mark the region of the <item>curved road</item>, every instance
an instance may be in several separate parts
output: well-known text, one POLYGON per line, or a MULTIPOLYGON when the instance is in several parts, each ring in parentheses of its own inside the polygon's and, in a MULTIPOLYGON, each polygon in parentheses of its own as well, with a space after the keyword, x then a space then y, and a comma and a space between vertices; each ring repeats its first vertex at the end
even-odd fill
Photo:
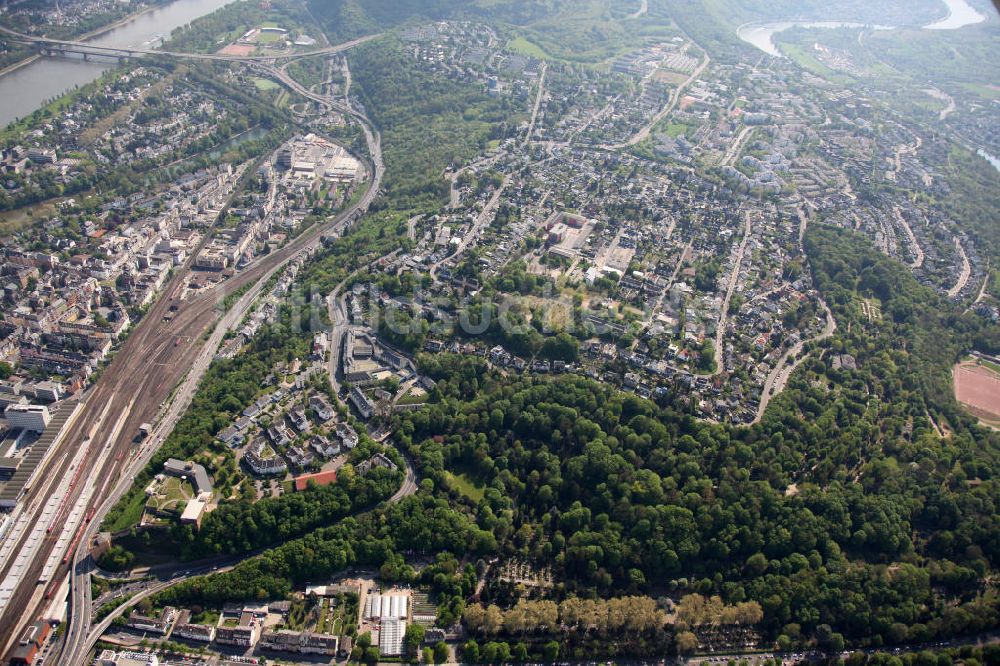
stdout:
MULTIPOLYGON (((96 625, 90 626, 89 622, 92 615, 92 609, 89 605, 84 609, 86 621, 76 628, 77 633, 71 646, 69 642, 58 655, 57 664, 71 664, 75 666, 85 666, 90 651, 100 638, 110 627, 114 619, 144 599, 168 588, 195 577, 229 571, 243 561, 260 553, 250 554, 207 561, 203 564, 184 563, 164 572, 156 581, 150 581, 146 587, 122 602, 96 625)), ((409 457, 403 454, 405 464, 404 479, 400 487, 383 505, 394 504, 409 496, 415 494, 418 488, 415 469, 409 457)), ((85 587, 86 599, 90 599, 89 581, 85 587)))
POLYGON ((972 270, 970 262, 966 253, 957 235, 954 239, 955 248, 961 259, 962 267, 956 283, 947 293, 948 298, 956 298, 962 292, 971 276, 972 270))
MULTIPOLYGON (((761 420, 771 399, 782 393, 793 371, 806 359, 808 355, 789 364, 788 361, 799 354, 807 341, 803 340, 792 347, 780 358, 775 367, 769 375, 762 390, 761 398, 755 418, 753 422, 757 423, 761 420)), ((836 322, 830 310, 824 301, 819 301, 826 314, 826 324, 822 332, 809 341, 820 341, 832 336, 836 329, 836 322)))

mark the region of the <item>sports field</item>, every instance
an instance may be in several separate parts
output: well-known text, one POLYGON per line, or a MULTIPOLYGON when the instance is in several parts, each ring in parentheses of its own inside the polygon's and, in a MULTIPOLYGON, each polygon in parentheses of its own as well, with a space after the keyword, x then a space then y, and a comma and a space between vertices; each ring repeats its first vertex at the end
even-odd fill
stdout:
POLYGON ((954 369, 954 381, 956 398, 974 414, 988 424, 995 426, 1000 425, 1000 374, 974 360, 958 364, 954 369))
POLYGON ((252 55, 255 49, 253 46, 244 44, 230 44, 218 51, 220 55, 240 56, 242 57, 252 55))

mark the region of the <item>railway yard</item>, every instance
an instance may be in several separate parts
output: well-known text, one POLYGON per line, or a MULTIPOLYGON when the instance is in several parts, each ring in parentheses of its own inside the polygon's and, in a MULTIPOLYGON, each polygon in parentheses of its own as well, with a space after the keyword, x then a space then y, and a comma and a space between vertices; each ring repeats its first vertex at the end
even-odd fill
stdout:
MULTIPOLYGON (((135 439, 141 425, 157 421, 169 401, 189 400, 197 383, 192 381, 185 396, 173 394, 174 388, 188 373, 204 372, 215 351, 207 354, 196 364, 208 333, 221 315, 219 305, 229 296, 255 286, 254 297, 269 277, 298 255, 315 250, 321 236, 340 232, 368 207, 378 189, 382 171, 377 135, 368 133, 374 159, 368 163, 367 191, 358 201, 325 224, 316 226, 213 288, 192 298, 182 299, 186 276, 191 270, 197 251, 175 274, 166 292, 154 303, 96 383, 78 401, 74 399, 61 406, 51 422, 53 440, 38 471, 40 481, 26 488, 15 513, 5 523, 3 570, 4 582, 0 592, 0 651, 9 651, 23 626, 49 612, 50 600, 66 582, 71 563, 85 558, 89 545, 82 538, 115 484, 136 459, 152 453, 149 447, 136 450, 135 439)), ((255 300, 247 297, 238 303, 246 310, 255 300)), ((230 315, 229 325, 240 322, 241 312, 230 315)))

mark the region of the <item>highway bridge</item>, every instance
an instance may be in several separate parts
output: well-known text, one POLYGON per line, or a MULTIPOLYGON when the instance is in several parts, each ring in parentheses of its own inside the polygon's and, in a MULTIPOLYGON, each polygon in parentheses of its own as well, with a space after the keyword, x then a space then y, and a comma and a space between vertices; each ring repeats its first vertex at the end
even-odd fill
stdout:
POLYGON ((0 26, 1 32, 22 43, 36 46, 43 55, 64 56, 70 54, 82 55, 84 59, 99 57, 125 59, 146 56, 163 56, 175 58, 214 61, 251 62, 274 62, 316 56, 329 55, 341 52, 379 36, 369 35, 340 44, 306 52, 274 55, 252 55, 244 56, 236 55, 195 53, 143 48, 103 46, 87 41, 63 40, 24 34, 0 26))

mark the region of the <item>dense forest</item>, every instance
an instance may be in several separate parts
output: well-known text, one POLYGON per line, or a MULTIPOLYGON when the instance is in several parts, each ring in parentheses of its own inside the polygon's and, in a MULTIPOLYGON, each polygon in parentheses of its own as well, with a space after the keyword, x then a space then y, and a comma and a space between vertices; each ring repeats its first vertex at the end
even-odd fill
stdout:
MULTIPOLYGON (((168 543, 180 548, 180 555, 185 559, 195 559, 204 557, 242 555, 284 542, 357 513, 389 498, 402 482, 402 471, 376 468, 364 476, 357 475, 352 466, 346 465, 341 471, 335 484, 323 487, 312 487, 300 492, 287 494, 277 498, 266 498, 254 503, 236 502, 222 504, 214 511, 207 514, 199 529, 195 530, 190 525, 174 524, 168 543)), ((365 447, 355 459, 370 453, 369 447, 365 447)), ((400 465, 402 461, 396 452, 391 450, 400 465)))
MULTIPOLYGON (((681 412, 576 376, 507 378, 490 371, 480 359, 442 355, 423 360, 424 371, 439 380, 428 408, 402 417, 397 433, 398 444, 413 455, 424 478, 419 495, 284 544, 224 574, 186 582, 162 594, 160 601, 214 603, 232 599, 281 597, 302 581, 320 579, 357 562, 377 566, 387 580, 419 581, 406 556, 445 552, 457 557, 499 555, 550 566, 556 578, 555 601, 627 593, 653 599, 666 594, 699 598, 756 618, 763 635, 783 646, 814 645, 833 651, 846 644, 875 646, 977 633, 998 624, 997 596, 982 580, 1000 562, 1000 527, 997 523, 996 439, 960 413, 942 383, 952 361, 981 331, 914 280, 908 272, 847 231, 811 228, 805 243, 816 282, 845 329, 812 355, 758 425, 740 429, 700 422, 681 412), (880 322, 864 322, 856 299, 861 298, 879 298, 886 317, 880 322), (484 489, 478 501, 450 481, 457 473, 484 489), (833 354, 854 354, 859 370, 833 370, 833 354), (947 420, 953 433, 943 440, 935 434, 928 413, 947 420), (958 330, 953 345, 941 345, 945 325, 958 330)), ((508 589, 487 585, 479 599, 486 604, 515 605, 508 589)), ((588 641, 556 631, 535 637, 578 648, 588 641)), ((636 655, 662 645, 658 630, 631 646, 636 655)), ((448 617, 462 615, 465 599, 460 591, 446 601, 448 617)), ((678 624, 673 649, 682 649, 687 639, 678 624)), ((444 575, 438 583, 462 586, 444 575)))
MULTIPOLYGON (((490 532, 478 528, 467 515, 450 506, 446 500, 434 498, 424 494, 404 499, 398 503, 358 517, 350 517, 333 526, 316 529, 304 537, 291 541, 241 563, 229 572, 188 580, 157 595, 156 603, 194 603, 214 605, 231 600, 282 598, 290 592, 293 586, 324 579, 352 565, 363 564, 379 567, 381 576, 388 581, 417 579, 412 568, 405 564, 403 553, 426 555, 448 553, 460 557, 468 554, 476 556, 485 555, 496 549, 496 539, 490 532)), ((442 578, 440 586, 448 586, 452 581, 442 578)))
POLYGON ((876 645, 906 636, 926 638, 978 630, 996 623, 996 596, 980 582, 1000 557, 1000 531, 996 523, 997 485, 991 471, 997 460, 997 438, 962 415, 950 394, 948 368, 981 335, 979 320, 966 317, 913 279, 907 270, 873 251, 863 238, 838 230, 817 227, 807 235, 807 250, 815 280, 845 329, 816 354, 757 427, 736 430, 705 424, 580 378, 501 380, 469 360, 436 360, 440 401, 402 424, 402 440, 419 458, 423 473, 440 483, 448 470, 463 469, 489 488, 474 510, 497 534, 506 553, 554 564, 569 590, 606 594, 614 590, 670 591, 686 584, 699 593, 718 593, 728 602, 758 601, 764 609, 764 624, 775 638, 830 625, 849 640, 876 645), (866 323, 859 311, 860 297, 880 299, 885 319, 866 323), (834 354, 854 354, 858 371, 834 371, 829 358, 834 354), (943 441, 932 432, 928 411, 947 421, 955 432, 943 441))
POLYGON ((579 0, 449 0, 309 0, 310 10, 334 41, 350 39, 365 34, 372 34, 413 21, 441 20, 446 18, 485 19, 492 21, 521 25, 556 15, 565 9, 580 5, 579 0))
POLYGON ((447 198, 448 184, 442 173, 448 168, 465 162, 485 149, 489 141, 513 136, 518 124, 518 113, 525 114, 527 109, 517 108, 512 100, 487 96, 485 89, 434 75, 419 66, 418 62, 403 52, 401 43, 392 38, 385 38, 350 51, 349 57, 362 104, 382 134, 387 173, 385 184, 388 197, 394 208, 402 210, 425 208, 436 209, 447 198))
MULTIPOLYGON (((950 366, 971 348, 996 350, 999 333, 917 282, 906 268, 880 254, 861 235, 813 224, 804 242, 813 282, 839 323, 835 336, 806 346, 804 361, 758 423, 745 428, 700 421, 672 394, 652 402, 578 375, 507 377, 477 358, 447 355, 419 356, 420 370, 437 381, 426 408, 396 416, 394 443, 416 464, 421 485, 416 495, 384 505, 400 481, 400 472, 355 477, 349 469, 335 485, 258 503, 232 502, 209 514, 199 532, 177 525, 168 532, 169 547, 186 558, 254 554, 228 572, 187 580, 156 595, 155 603, 218 605, 228 601, 277 599, 357 565, 374 567, 383 582, 422 585, 435 593, 441 627, 461 621, 469 635, 461 656, 469 663, 684 654, 718 627, 751 627, 763 645, 827 650, 921 643, 993 631, 1000 621, 1000 601, 989 577, 1000 563, 1000 486, 995 476, 1000 438, 963 412, 951 394, 950 366), (497 564, 513 561, 551 573, 553 584, 539 591, 500 580, 497 564), (880 320, 864 316, 863 301, 879 305, 880 320)), ((410 212, 437 209, 448 194, 442 172, 481 153, 490 141, 512 136, 526 109, 421 69, 392 36, 362 46, 349 54, 357 98, 382 134, 387 168, 383 206, 312 259, 298 278, 304 293, 326 293, 372 260, 398 248, 410 212)), ((213 366, 191 410, 159 457, 215 450, 214 435, 254 396, 272 364, 299 353, 308 332, 276 328, 263 332, 248 354, 213 366)), ((558 12, 565 1, 497 2, 334 0, 309 4, 333 42, 419 19, 488 16, 521 27, 558 12)), ((741 49, 711 2, 672 2, 671 13, 686 32, 724 55, 741 49)), ((579 342, 567 335, 545 338, 534 327, 515 337, 493 325, 485 336, 519 354, 574 360, 579 342)), ((996 661, 996 651, 901 657, 858 655, 851 666, 923 666, 996 661)), ((985 174, 973 173, 954 187, 978 194, 963 205, 979 241, 991 233, 985 174)), ((496 277, 483 292, 530 293, 541 286, 519 269, 496 277)), ((390 341, 414 351, 423 347, 423 329, 390 341)), ((474 299, 464 314, 477 322, 491 305, 474 299)), ((719 266, 704 264, 697 277, 714 283, 719 266)), ((127 525, 132 495, 110 522, 127 525)), ((650 12, 667 12, 662 0, 650 0, 650 12)), ((378 658, 362 635, 361 655, 378 658)), ((403 288, 384 279, 379 284, 390 294, 403 288)), ((365 437, 357 460, 376 446, 365 437)))

